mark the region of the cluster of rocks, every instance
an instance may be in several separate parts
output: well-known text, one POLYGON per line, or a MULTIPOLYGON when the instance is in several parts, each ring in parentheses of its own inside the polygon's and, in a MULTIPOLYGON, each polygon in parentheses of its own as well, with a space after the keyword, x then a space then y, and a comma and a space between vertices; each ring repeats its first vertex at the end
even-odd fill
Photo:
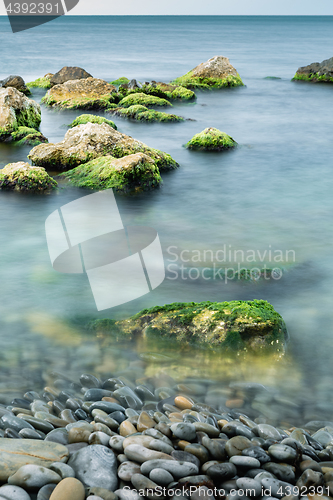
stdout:
MULTIPOLYGON (((200 497, 231 500, 242 498, 295 500, 302 497, 328 499, 332 496, 333 478, 333 422, 311 421, 299 428, 288 424, 273 427, 264 416, 247 415, 239 408, 239 398, 219 403, 218 384, 210 395, 211 403, 204 397, 205 387, 199 380, 176 385, 155 386, 151 380, 133 382, 121 375, 101 381, 93 375, 83 374, 78 385, 65 376, 54 374, 52 386, 45 387, 41 394, 31 391, 13 400, 9 406, 0 405, 0 481, 4 484, 0 488, 0 497, 15 500, 119 500, 137 500, 141 497, 196 500, 200 497)), ((260 400, 267 389, 259 384, 233 384, 248 397, 260 400)))
POLYGON ((322 82, 333 83, 333 56, 332 58, 325 60, 320 63, 316 62, 311 64, 307 66, 298 68, 293 80, 299 80, 317 82, 322 82))

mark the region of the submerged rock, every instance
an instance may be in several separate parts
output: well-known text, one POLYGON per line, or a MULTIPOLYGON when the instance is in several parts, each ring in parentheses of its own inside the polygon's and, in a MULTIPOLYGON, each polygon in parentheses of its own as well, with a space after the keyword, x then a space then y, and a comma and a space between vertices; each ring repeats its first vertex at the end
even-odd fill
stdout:
POLYGON ((106 328, 124 335, 127 339, 142 335, 146 338, 159 338, 172 341, 178 341, 184 344, 204 345, 210 348, 219 348, 242 351, 246 350, 255 352, 268 351, 283 354, 288 337, 286 326, 282 318, 274 309, 272 305, 262 299, 253 301, 209 302, 193 303, 177 303, 145 309, 129 319, 121 321, 98 320, 90 326, 98 332, 101 321, 105 332, 106 328))
POLYGON ((42 192, 49 191, 57 187, 57 182, 51 177, 47 173, 43 167, 33 167, 23 161, 6 165, 0 172, 0 190, 6 190, 38 192, 42 192))
POLYGON ((43 98, 42 102, 50 106, 66 109, 108 109, 114 101, 112 93, 116 91, 116 87, 103 80, 90 77, 88 78, 71 80, 62 84, 58 84, 51 88, 43 98))
POLYGON ((99 190, 112 188, 119 192, 126 193, 140 192, 159 187, 160 183, 162 182, 159 170, 155 163, 150 157, 143 153, 136 153, 119 159, 109 156, 100 157, 77 167, 62 175, 76 186, 99 190))
POLYGON ((175 79, 172 83, 185 87, 194 88, 217 88, 241 86, 244 85, 237 71, 230 63, 228 58, 223 56, 216 56, 201 64, 200 64, 184 75, 175 79))
POLYGON ((21 92, 25 94, 30 94, 30 89, 26 86, 25 82, 22 77, 15 75, 10 75, 10 76, 4 79, 5 80, 0 80, 0 88, 6 88, 10 87, 15 88, 21 92))
POLYGON ((141 93, 132 93, 125 97, 119 102, 119 106, 122 107, 127 108, 133 105, 142 105, 147 107, 152 106, 171 106, 171 103, 166 100, 159 97, 149 95, 139 92, 141 93))
POLYGON ((18 127, 15 131, 11 133, 11 138, 15 143, 15 145, 24 145, 35 146, 41 143, 47 143, 48 139, 39 131, 32 128, 26 127, 18 127))
POLYGON ((237 144, 237 142, 225 133, 215 128, 210 127, 195 135, 185 146, 186 148, 196 150, 221 151, 235 147, 237 144))
POLYGON ((320 63, 316 62, 306 66, 298 68, 293 80, 299 80, 317 82, 322 82, 333 83, 333 56, 332 58, 325 60, 320 63))
POLYGON ((139 121, 158 122, 175 122, 184 121, 184 118, 177 115, 148 109, 148 108, 142 105, 137 104, 131 106, 127 108, 118 108, 113 111, 114 115, 131 119, 139 121))
POLYGON ((146 82, 140 87, 134 88, 130 88, 129 85, 121 85, 118 90, 119 95, 123 96, 123 97, 137 93, 141 93, 152 96, 158 97, 162 99, 173 100, 181 100, 185 101, 194 100, 196 97, 195 93, 191 90, 181 86, 169 84, 162 82, 150 81, 152 82, 146 82))
POLYGON ((51 85, 63 84, 64 83, 71 80, 76 80, 85 79, 93 76, 87 72, 83 69, 79 67, 67 67, 65 66, 51 77, 50 80, 51 85))
POLYGON ((52 85, 51 84, 50 80, 53 75, 52 73, 48 73, 42 77, 38 78, 34 81, 26 83, 27 87, 32 88, 36 87, 39 88, 51 88, 52 85))
POLYGON ((153 159, 160 170, 168 170, 176 168, 179 166, 168 154, 149 147, 143 143, 115 130, 109 125, 105 123, 99 124, 88 123, 68 130, 63 141, 55 144, 42 144, 32 149, 28 156, 34 165, 42 166, 49 169, 64 170, 76 167, 81 164, 102 156, 111 155, 116 158, 121 158, 128 155, 136 153, 144 153, 148 156, 153 159))
POLYGON ((0 88, 0 141, 6 139, 10 134, 21 126, 36 129, 39 127, 41 120, 41 113, 40 106, 33 100, 28 98, 22 93, 14 88, 10 87, 8 88, 0 88))
POLYGON ((105 123, 109 125, 116 130, 117 130, 117 126, 115 124, 112 120, 109 120, 101 116, 89 114, 83 114, 74 119, 74 121, 68 127, 72 128, 79 125, 90 123, 96 123, 98 124, 105 123))

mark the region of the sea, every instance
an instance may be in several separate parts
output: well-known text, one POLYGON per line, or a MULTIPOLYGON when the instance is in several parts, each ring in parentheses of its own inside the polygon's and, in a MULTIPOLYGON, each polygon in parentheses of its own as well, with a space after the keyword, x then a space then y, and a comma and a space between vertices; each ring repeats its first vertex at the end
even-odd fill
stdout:
MULTIPOLYGON (((165 281, 152 292, 121 307, 97 311, 86 275, 61 274, 52 269, 45 237, 45 220, 54 210, 90 192, 61 184, 59 191, 45 196, 5 192, 0 193, 0 310, 1 401, 35 384, 44 386, 52 369, 77 375, 85 371, 101 376, 127 367, 130 362, 152 362, 151 370, 170 370, 176 378, 214 378, 224 383, 234 380, 258 382, 287 393, 301 394, 315 405, 325 405, 332 410, 333 332, 333 114, 333 85, 291 81, 298 67, 333 57, 333 17, 233 16, 64 16, 39 27, 13 34, 7 17, 0 17, 1 79, 13 74, 20 75, 28 82, 66 66, 80 66, 94 76, 110 82, 122 76, 142 82, 154 80, 168 82, 216 55, 227 56, 242 78, 245 86, 212 91, 197 91, 196 102, 174 104, 172 112, 186 118, 182 123, 139 123, 97 112, 115 121, 118 130, 170 154, 180 165, 179 169, 162 174, 163 184, 160 189, 135 196, 115 196, 124 224, 150 226, 159 233, 166 270, 165 281), (87 332, 83 325, 93 319, 126 317, 148 307, 176 302, 267 299, 284 318, 290 337, 286 356, 275 362, 237 359, 223 371, 224 355, 208 362, 196 350, 183 357, 165 347, 113 343, 110 339, 87 332), (194 135, 207 127, 216 127, 233 137, 238 143, 236 150, 220 153, 190 151, 183 146, 194 135), (240 279, 233 272, 238 266, 256 270, 248 281, 240 279), (263 268, 273 270, 268 280, 260 273, 263 268), (202 272, 205 267, 222 271, 208 274, 202 272)), ((61 141, 71 122, 81 111, 57 111, 42 106, 41 132, 52 142, 61 141)), ((0 143, 0 168, 11 162, 26 161, 30 148, 0 143)), ((32 98, 39 102, 45 93, 44 89, 33 89, 32 98)))

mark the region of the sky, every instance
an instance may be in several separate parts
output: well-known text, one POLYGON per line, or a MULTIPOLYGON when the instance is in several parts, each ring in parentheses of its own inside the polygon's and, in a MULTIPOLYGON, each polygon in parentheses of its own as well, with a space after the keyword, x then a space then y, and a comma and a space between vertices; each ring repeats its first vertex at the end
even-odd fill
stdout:
MULTIPOLYGON (((165 2, 157 0, 128 0, 120 2, 115 0, 80 0, 78 5, 71 11, 71 15, 186 15, 298 15, 333 15, 333 0, 231 0, 207 0, 204 2, 197 0, 169 0, 165 2)), ((0 0, 0 15, 5 15, 6 13, 2 0, 0 0)))

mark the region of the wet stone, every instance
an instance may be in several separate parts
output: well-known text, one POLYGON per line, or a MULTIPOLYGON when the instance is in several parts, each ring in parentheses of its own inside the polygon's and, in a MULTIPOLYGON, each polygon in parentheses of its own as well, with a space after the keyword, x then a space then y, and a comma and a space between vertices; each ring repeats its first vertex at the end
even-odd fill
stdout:
POLYGON ((17 432, 18 432, 24 428, 32 429, 33 431, 34 427, 20 418, 19 418, 9 414, 6 414, 1 417, 2 428, 5 429, 9 428, 17 432))
POLYGON ((175 437, 176 437, 183 440, 190 441, 194 441, 196 438, 196 429, 194 425, 190 423, 184 423, 180 422, 182 423, 176 423, 171 426, 171 430, 175 437))
POLYGON ((253 431, 258 433, 258 436, 263 438, 266 439, 272 439, 277 441, 281 441, 282 437, 278 430, 274 427, 268 424, 258 424, 253 430, 253 431))
POLYGON ((149 478, 154 482, 158 484, 158 485, 165 486, 169 485, 174 479, 170 472, 164 469, 160 468, 154 468, 149 474, 149 478))
POLYGON ((126 437, 136 433, 137 431, 137 430, 133 424, 128 420, 126 420, 122 422, 119 427, 119 434, 124 437, 126 437))
POLYGON ((176 396, 174 400, 174 402, 175 406, 182 410, 187 409, 191 409, 194 404, 192 400, 189 398, 182 396, 176 396))
POLYGON ((9 485, 5 485, 0 487, 0 500, 31 500, 31 498, 27 492, 25 490, 18 486, 9 485))
POLYGON ((59 462, 55 462, 50 465, 49 469, 52 470, 61 476, 62 480, 63 479, 70 477, 75 477, 75 475, 74 471, 70 466, 65 463, 59 462))
POLYGON ((201 464, 205 463, 209 458, 209 453, 205 447, 199 444, 195 443, 190 443, 192 444, 187 445, 184 450, 185 452, 190 453, 194 455, 199 459, 201 464))
POLYGON ((263 465, 263 468, 269 472, 270 472, 276 476, 280 480, 293 483, 295 478, 295 473, 293 467, 286 465, 270 462, 268 463, 263 465))
POLYGON ((94 432, 91 434, 90 435, 88 441, 89 444, 94 444, 98 445, 108 446, 110 437, 108 434, 98 431, 100 432, 94 432))
POLYGON ((85 393, 83 399, 86 401, 99 401, 104 397, 109 396, 107 397, 113 396, 111 392, 107 390, 96 388, 89 388, 85 393))
POLYGON ((159 451, 167 454, 171 454, 172 453, 174 449, 173 447, 158 439, 156 439, 152 438, 151 442, 149 443, 148 448, 153 450, 155 451, 159 451))
POLYGON ((50 441, 61 444, 66 445, 68 444, 68 431, 65 429, 56 429, 47 434, 45 441, 50 441))
POLYGON ((49 483, 58 483, 61 481, 61 477, 57 473, 46 468, 38 465, 29 464, 21 467, 11 476, 8 479, 8 484, 13 485, 20 486, 25 489, 29 489, 40 488, 49 483))
POLYGON ((247 438, 243 436, 237 436, 233 437, 226 443, 225 448, 226 451, 228 456, 231 457, 235 455, 241 455, 243 449, 247 449, 248 448, 252 445, 251 441, 247 438))
POLYGON ((161 452, 154 451, 137 444, 131 444, 125 448, 125 454, 129 460, 132 460, 141 464, 146 461, 159 459, 170 460, 174 460, 170 456, 161 452))
POLYGON ((156 422, 150 417, 146 411, 142 411, 139 417, 137 425, 137 429, 140 433, 141 432, 149 428, 152 428, 156 426, 156 422))
POLYGON ((249 495, 253 497, 256 496, 256 497, 261 495, 262 487, 260 481, 251 478, 241 477, 236 480, 236 484, 238 488, 244 490, 242 491, 248 490, 252 490, 251 495, 249 495))
POLYGON ((82 386, 83 387, 90 388, 97 387, 97 388, 101 386, 101 381, 92 375, 88 374, 82 374, 80 377, 80 382, 82 386))
POLYGON ((43 440, 45 437, 45 433, 44 435, 39 434, 36 430, 28 429, 25 428, 25 429, 20 430, 19 433, 18 433, 21 438, 28 439, 32 439, 43 440))
POLYGON ((141 474, 149 475, 152 470, 157 468, 160 469, 160 468, 169 472, 173 477, 176 480, 186 476, 198 474, 199 468, 194 464, 190 462, 180 462, 172 460, 168 461, 161 459, 156 460, 151 460, 146 462, 141 465, 141 474))
POLYGON ((75 500, 84 500, 86 495, 85 494, 85 490, 83 484, 75 478, 71 477, 64 479, 58 484, 54 490, 51 495, 50 500, 68 500, 66 499, 75 500))
POLYGON ((116 403, 105 401, 97 401, 90 405, 89 410, 90 414, 94 409, 98 409, 103 411, 109 414, 115 411, 120 411, 124 413, 126 409, 122 406, 116 403))
POLYGON ((190 453, 185 452, 185 451, 176 450, 171 453, 172 457, 176 460, 180 462, 190 462, 197 466, 197 467, 199 471, 200 465, 200 461, 197 457, 190 453))
POLYGON ((197 432, 198 431, 205 432, 208 436, 212 438, 216 438, 219 436, 220 432, 220 430, 215 427, 215 426, 201 422, 194 422, 193 424, 197 432))
POLYGON ((207 475, 213 479, 213 480, 224 481, 232 478, 237 475, 237 470, 235 465, 231 463, 222 463, 220 464, 216 464, 211 466, 207 471, 207 475))
POLYGON ((202 440, 201 444, 208 450, 212 458, 216 459, 217 460, 226 460, 227 456, 225 448, 226 443, 227 442, 221 439, 211 439, 205 436, 202 440))
POLYGON ((112 436, 109 441, 109 444, 111 448, 118 452, 122 453, 124 449, 123 447, 123 443, 125 439, 123 436, 121 436, 115 435, 117 436, 112 436))
POLYGON ((308 488, 311 486, 316 486, 316 487, 325 485, 324 484, 324 477, 322 473, 321 472, 317 472, 310 469, 306 469, 302 474, 298 480, 297 479, 296 485, 301 491, 303 487, 308 488))
POLYGON ((34 417, 28 415, 18 414, 18 418, 22 419, 30 424, 33 428, 41 431, 45 433, 47 433, 53 430, 54 426, 44 420, 38 419, 34 417))
POLYGON ((37 496, 37 500, 49 500, 52 493, 53 492, 57 485, 53 483, 52 484, 48 484, 42 487, 38 492, 37 496))
POLYGON ((268 454, 276 460, 280 462, 294 462, 297 455, 296 450, 289 446, 282 444, 277 444, 270 446, 268 449, 268 454))
POLYGON ((247 456, 239 455, 235 455, 230 458, 230 462, 234 464, 236 467, 243 468, 249 468, 247 469, 254 468, 259 468, 261 464, 260 465, 260 461, 255 458, 247 456))
POLYGON ((267 452, 262 449, 261 447, 257 446, 252 446, 254 447, 247 448, 242 450, 242 455, 252 457, 257 459, 262 464, 266 463, 271 461, 271 459, 267 452))
POLYGON ((140 465, 134 462, 128 461, 122 462, 118 469, 118 477, 124 481, 130 481, 133 474, 141 473, 140 469, 140 465))
POLYGON ((117 500, 117 496, 114 492, 107 490, 103 488, 97 487, 92 487, 94 488, 89 488, 89 493, 92 495, 99 496, 103 499, 101 500, 117 500))

